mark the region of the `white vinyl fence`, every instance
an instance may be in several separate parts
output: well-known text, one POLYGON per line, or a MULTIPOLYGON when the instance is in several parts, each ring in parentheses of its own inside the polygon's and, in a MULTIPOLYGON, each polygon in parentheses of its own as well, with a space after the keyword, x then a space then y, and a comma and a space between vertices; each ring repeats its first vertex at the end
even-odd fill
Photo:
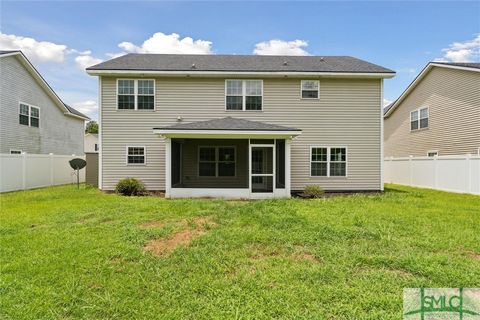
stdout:
MULTIPOLYGON (((70 167, 69 160, 76 158, 86 159, 84 156, 61 155, 45 154, 0 154, 0 192, 5 192, 19 190, 23 190, 65 184, 76 183, 77 179, 74 170, 70 167)), ((80 171, 80 182, 85 182, 85 168, 80 171)))
POLYGON ((385 158, 384 165, 384 182, 429 188, 453 192, 468 193, 480 195, 480 156, 464 155, 458 156, 415 157, 407 157, 395 158, 391 157, 385 158))

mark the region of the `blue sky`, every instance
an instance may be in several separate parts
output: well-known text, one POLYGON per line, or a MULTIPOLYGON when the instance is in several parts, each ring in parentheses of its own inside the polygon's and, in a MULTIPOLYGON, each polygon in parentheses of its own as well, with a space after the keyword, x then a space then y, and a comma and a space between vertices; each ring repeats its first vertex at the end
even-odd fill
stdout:
POLYGON ((127 52, 201 52, 217 54, 253 54, 255 49, 262 54, 281 53, 323 55, 351 55, 392 69, 398 72, 394 79, 385 81, 385 99, 394 100, 428 62, 437 59, 448 61, 480 61, 480 2, 434 2, 394 1, 314 2, 127 2, 96 1, 74 2, 24 2, 2 1, 0 17, 0 49, 22 49, 65 102, 96 118, 97 81, 82 70, 84 66, 127 52))

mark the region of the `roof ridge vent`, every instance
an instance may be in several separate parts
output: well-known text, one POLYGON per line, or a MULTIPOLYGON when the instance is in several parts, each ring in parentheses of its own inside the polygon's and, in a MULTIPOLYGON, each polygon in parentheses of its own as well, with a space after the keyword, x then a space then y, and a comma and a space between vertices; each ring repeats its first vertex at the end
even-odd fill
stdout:
POLYGON ((324 57, 320 57, 320 62, 324 62, 324 60, 325 62, 324 57))
POLYGON ((283 64, 285 66, 289 65, 288 64, 288 61, 284 61, 283 64))
POLYGON ((193 69, 197 68, 196 67, 195 63, 193 63, 191 67, 193 69))

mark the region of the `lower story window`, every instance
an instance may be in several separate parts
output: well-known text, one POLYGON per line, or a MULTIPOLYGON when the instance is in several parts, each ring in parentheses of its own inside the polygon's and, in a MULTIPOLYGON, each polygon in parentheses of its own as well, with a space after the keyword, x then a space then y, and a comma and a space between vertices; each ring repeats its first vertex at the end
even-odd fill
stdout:
POLYGON ((338 176, 346 176, 347 156, 347 149, 344 147, 311 147, 311 153, 310 157, 311 167, 311 176, 321 176, 325 177, 338 176))
POLYGON ((199 176, 207 177, 209 176, 214 177, 235 176, 235 168, 236 164, 235 159, 235 147, 199 147, 198 168, 199 166, 199 176))
POLYGON ((140 165, 142 165, 146 163, 146 156, 145 147, 144 147, 131 146, 127 147, 127 164, 140 165))
POLYGON ((22 154, 22 150, 18 150, 10 149, 10 154, 22 154))

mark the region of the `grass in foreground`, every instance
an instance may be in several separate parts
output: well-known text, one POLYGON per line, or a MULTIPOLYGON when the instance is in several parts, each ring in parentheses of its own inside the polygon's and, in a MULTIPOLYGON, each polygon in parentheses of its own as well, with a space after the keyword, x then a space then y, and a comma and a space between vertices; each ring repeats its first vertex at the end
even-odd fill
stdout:
POLYGON ((363 195, 315 200, 224 201, 220 200, 167 200, 152 197, 126 198, 92 189, 77 190, 72 185, 1 195, 0 234, 0 317, 7 319, 86 318, 90 319, 175 318, 203 319, 220 318, 254 319, 285 318, 350 319, 400 319, 402 311, 402 289, 408 287, 480 287, 480 197, 404 187, 390 186, 383 195, 363 195))

